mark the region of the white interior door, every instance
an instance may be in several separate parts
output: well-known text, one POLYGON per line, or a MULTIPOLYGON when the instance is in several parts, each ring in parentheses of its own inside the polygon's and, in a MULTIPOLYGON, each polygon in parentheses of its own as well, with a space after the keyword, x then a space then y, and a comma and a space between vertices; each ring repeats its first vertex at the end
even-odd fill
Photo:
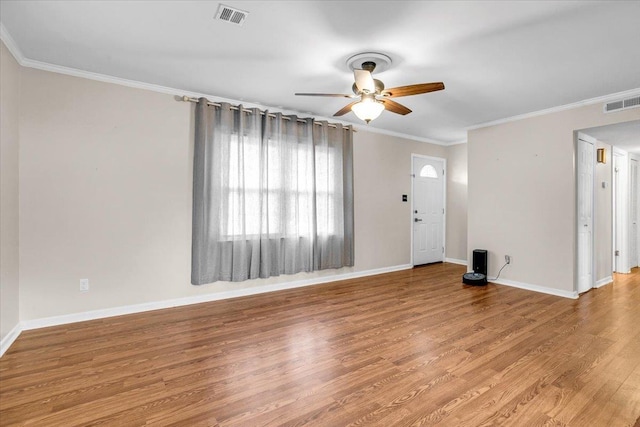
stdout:
POLYGON ((630 255, 630 244, 629 237, 630 233, 629 212, 629 179, 628 175, 629 159, 627 152, 614 146, 613 153, 614 185, 613 197, 614 213, 613 217, 614 233, 614 271, 620 273, 629 273, 630 255))
POLYGON ((633 268, 640 265, 638 250, 638 241, 639 237, 638 233, 639 211, 638 203, 639 203, 640 188, 638 186, 638 175, 639 171, 638 166, 638 161, 635 159, 630 159, 629 165, 630 181, 629 203, 630 205, 630 267, 633 268))
POLYGON ((418 265, 444 261, 444 188, 445 183, 444 174, 444 160, 417 156, 412 156, 413 184, 412 196, 413 228, 413 264, 418 265))
POLYGON ((580 138, 579 137, 577 147, 577 241, 577 261, 578 281, 577 285, 579 294, 593 288, 593 235, 594 187, 594 143, 580 138))

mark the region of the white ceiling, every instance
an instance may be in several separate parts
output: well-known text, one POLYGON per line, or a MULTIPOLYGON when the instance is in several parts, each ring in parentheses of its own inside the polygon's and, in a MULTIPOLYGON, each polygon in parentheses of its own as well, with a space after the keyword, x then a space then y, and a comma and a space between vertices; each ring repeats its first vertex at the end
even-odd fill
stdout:
POLYGON ((635 120, 611 125, 589 128, 581 131, 600 141, 620 148, 632 153, 640 154, 640 120, 635 120))
MULTIPOLYGON (((246 1, 226 0, 222 3, 250 12, 243 27, 214 20, 219 1, 9 1, 0 2, 0 20, 25 59, 193 92, 328 118, 349 101, 342 98, 296 97, 295 92, 350 93, 353 76, 344 63, 351 55, 366 51, 383 52, 394 60, 390 69, 375 76, 389 87, 443 80, 445 91, 396 99, 414 111, 405 117, 386 112, 368 126, 392 132, 448 143, 466 140, 466 129, 474 125, 640 88, 640 24, 640 2, 578 1, 246 1)), ((362 124, 351 112, 341 119, 357 124, 362 124)))

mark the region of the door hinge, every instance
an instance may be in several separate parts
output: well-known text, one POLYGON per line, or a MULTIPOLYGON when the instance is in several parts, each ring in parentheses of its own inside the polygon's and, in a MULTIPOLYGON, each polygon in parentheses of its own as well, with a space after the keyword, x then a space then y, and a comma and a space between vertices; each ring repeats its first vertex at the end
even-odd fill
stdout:
POLYGON ((444 255, 444 247, 442 247, 442 252, 444 255))
POLYGON ((444 214, 445 213, 445 209, 443 207, 442 213, 444 214))
POLYGON ((615 251, 614 255, 616 256, 620 256, 620 252, 619 250, 615 250, 615 251))

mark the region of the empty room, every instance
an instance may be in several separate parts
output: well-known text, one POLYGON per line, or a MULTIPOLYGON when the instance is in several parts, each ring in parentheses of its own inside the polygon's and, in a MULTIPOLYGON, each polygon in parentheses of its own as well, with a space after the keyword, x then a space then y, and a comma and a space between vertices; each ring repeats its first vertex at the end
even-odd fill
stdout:
POLYGON ((640 109, 640 1, 159 1, 0 0, 0 426, 567 426, 640 427, 640 109))

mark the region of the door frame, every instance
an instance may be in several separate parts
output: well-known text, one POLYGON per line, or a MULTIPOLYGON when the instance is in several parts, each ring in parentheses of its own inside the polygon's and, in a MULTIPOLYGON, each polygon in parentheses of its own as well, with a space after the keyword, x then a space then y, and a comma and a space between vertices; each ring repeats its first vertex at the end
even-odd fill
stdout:
POLYGON ((626 151, 614 146, 612 156, 613 189, 612 193, 613 211, 612 219, 613 231, 612 247, 613 269, 614 272, 626 274, 630 272, 629 252, 630 248, 629 241, 629 221, 630 217, 629 200, 629 153, 626 151), (616 163, 623 169, 616 173, 616 163), (615 251, 620 249, 620 255, 616 258, 615 251))
POLYGON ((410 264, 414 267, 414 240, 413 236, 414 232, 413 228, 414 226, 413 222, 414 202, 414 159, 419 158, 440 161, 443 163, 443 204, 445 211, 443 215, 443 228, 442 232, 443 240, 442 244, 443 246, 443 262, 446 262, 446 217, 448 212, 447 203, 447 162, 446 158, 424 155, 413 153, 411 154, 410 171, 411 191, 410 195, 411 199, 409 215, 410 239, 410 264))
POLYGON ((574 218, 574 245, 575 249, 574 262, 574 291, 580 296, 579 281, 580 264, 579 241, 579 231, 580 227, 579 214, 579 169, 578 171, 579 158, 580 140, 593 144, 593 156, 592 160, 593 166, 593 170, 591 188, 592 197, 591 216, 591 285, 589 289, 594 289, 596 277, 595 264, 595 226, 596 222, 595 213, 595 182, 596 160, 595 156, 597 145, 597 140, 590 136, 581 132, 575 132, 574 143, 574 177, 575 185, 574 218))
MULTIPOLYGON (((632 210, 630 205, 630 222, 635 220, 637 225, 636 228, 636 235, 630 237, 633 239, 635 236, 636 243, 636 259, 630 263, 635 263, 636 266, 640 267, 640 194, 636 194, 636 218, 633 218, 631 215, 632 210)), ((631 192, 631 162, 634 161, 636 162, 636 180, 638 189, 640 192, 640 156, 629 152, 629 176, 630 180, 629 185, 629 192, 631 192)), ((629 204, 632 200, 630 193, 629 204)))

